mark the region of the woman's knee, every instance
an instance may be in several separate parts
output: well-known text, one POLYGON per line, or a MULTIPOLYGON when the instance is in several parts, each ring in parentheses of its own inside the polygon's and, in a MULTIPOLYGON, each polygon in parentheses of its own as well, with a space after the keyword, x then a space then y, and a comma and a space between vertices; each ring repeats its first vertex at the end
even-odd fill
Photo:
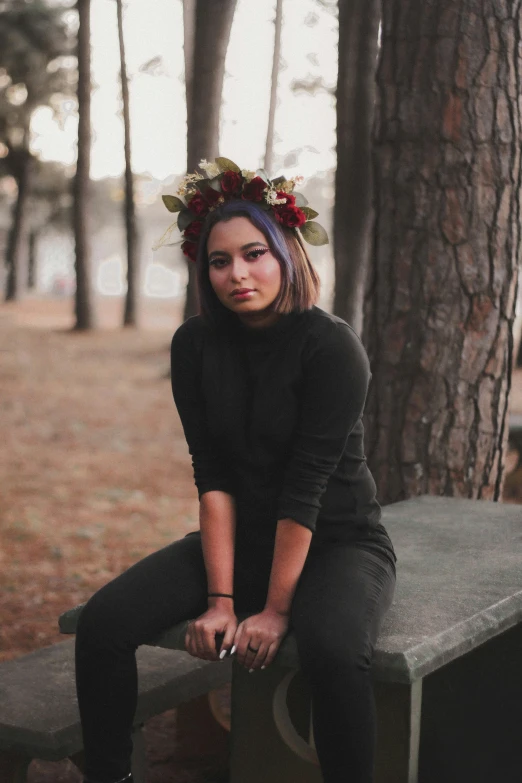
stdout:
POLYGON ((124 634, 123 608, 111 593, 109 582, 94 593, 83 607, 78 618, 76 633, 78 642, 88 641, 92 643, 106 643, 117 637, 121 639, 124 634))
POLYGON ((370 668, 373 655, 373 646, 365 631, 354 624, 350 630, 346 627, 338 628, 329 623, 316 625, 309 624, 305 627, 299 626, 294 629, 300 659, 304 669, 353 672, 355 674, 361 671, 366 671, 370 668))

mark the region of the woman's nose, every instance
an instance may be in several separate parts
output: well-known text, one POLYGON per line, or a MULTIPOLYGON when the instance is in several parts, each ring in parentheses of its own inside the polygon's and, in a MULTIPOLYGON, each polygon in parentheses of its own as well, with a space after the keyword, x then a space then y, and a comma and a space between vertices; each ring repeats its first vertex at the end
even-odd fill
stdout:
POLYGON ((243 279, 248 275, 248 266, 244 262, 240 261, 238 262, 232 261, 230 269, 231 269, 231 279, 234 281, 238 280, 243 279))

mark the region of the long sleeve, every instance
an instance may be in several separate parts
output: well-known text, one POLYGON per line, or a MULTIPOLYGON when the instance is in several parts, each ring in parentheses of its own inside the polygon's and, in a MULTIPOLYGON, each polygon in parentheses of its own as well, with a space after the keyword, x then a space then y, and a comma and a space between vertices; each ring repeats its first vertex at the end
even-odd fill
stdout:
POLYGON ((204 400, 201 384, 201 358, 192 335, 193 325, 187 320, 175 331, 171 344, 171 383, 174 400, 180 417, 192 462, 195 483, 199 500, 206 491, 219 490, 232 494, 231 481, 219 452, 208 430, 206 420, 204 400))
POLYGON ((321 508, 320 499, 326 489, 328 480, 338 465, 350 433, 363 412, 371 376, 369 361, 363 345, 355 332, 346 324, 339 323, 332 326, 331 332, 314 341, 304 363, 304 380, 300 390, 301 402, 298 426, 284 474, 282 490, 278 498, 277 519, 290 518, 315 532, 317 517, 321 508))

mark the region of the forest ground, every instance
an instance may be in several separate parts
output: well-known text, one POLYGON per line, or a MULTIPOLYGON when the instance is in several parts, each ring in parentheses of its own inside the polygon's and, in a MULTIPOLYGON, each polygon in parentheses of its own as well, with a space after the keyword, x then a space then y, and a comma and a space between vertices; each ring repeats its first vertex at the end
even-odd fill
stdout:
MULTIPOLYGON (((182 317, 180 306, 169 299, 145 299, 142 305, 140 330, 120 329, 123 300, 109 297, 96 301, 100 329, 88 332, 73 332, 73 300, 29 297, 19 302, 0 304, 0 406, 4 447, 0 452, 0 662, 64 640, 57 629, 58 614, 88 599, 93 592, 141 558, 198 527, 198 503, 187 446, 171 394, 169 375, 169 342, 182 317)), ((182 749, 174 709, 148 722, 145 731, 150 783, 205 783, 222 779, 222 772, 207 758, 193 758, 182 749)), ((28 783, 80 783, 82 777, 70 762, 34 762, 29 770, 28 783)), ((504 501, 522 503, 522 467, 507 476, 504 501)), ((522 413, 522 369, 514 371, 510 405, 512 412, 522 413)), ((514 453, 507 454, 508 471, 514 464, 514 453)))

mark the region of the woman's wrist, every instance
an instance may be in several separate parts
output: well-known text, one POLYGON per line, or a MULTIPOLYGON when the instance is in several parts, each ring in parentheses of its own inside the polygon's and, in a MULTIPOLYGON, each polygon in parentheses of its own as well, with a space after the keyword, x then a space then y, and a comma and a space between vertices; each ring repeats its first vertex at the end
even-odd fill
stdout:
POLYGON ((275 605, 267 601, 263 609, 264 612, 269 613, 276 614, 282 616, 289 617, 291 610, 291 606, 275 605))
POLYGON ((234 598, 232 593, 223 593, 217 594, 209 593, 207 595, 208 607, 222 607, 230 609, 234 609, 234 598))

